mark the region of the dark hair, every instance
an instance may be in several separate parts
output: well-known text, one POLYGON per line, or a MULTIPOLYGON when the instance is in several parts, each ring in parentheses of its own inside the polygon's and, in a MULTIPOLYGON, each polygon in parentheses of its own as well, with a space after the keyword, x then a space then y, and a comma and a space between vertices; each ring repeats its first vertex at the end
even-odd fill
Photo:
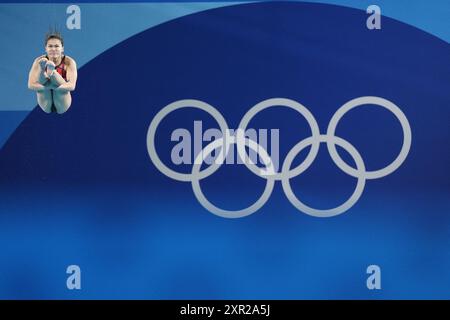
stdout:
POLYGON ((63 38, 60 32, 59 32, 55 29, 53 29, 48 32, 45 37, 45 47, 47 44, 48 40, 53 39, 57 39, 61 41, 62 46, 64 46, 64 43, 63 38))

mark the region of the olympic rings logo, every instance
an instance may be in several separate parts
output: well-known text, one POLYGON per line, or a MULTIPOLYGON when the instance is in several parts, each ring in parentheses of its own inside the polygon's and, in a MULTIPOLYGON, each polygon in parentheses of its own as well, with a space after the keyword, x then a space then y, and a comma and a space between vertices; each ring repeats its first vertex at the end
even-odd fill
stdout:
POLYGON ((197 100, 179 100, 168 105, 158 112, 150 124, 147 133, 147 148, 150 158, 158 170, 174 180, 191 182, 194 194, 201 205, 213 214, 227 218, 238 218, 250 215, 260 209, 268 200, 274 187, 275 181, 281 181, 282 187, 290 203, 300 211, 315 217, 329 217, 341 214, 350 209, 358 200, 362 194, 367 180, 378 179, 390 174, 400 167, 408 155, 411 146, 412 136, 410 125, 406 117, 399 107, 390 101, 383 98, 371 96, 366 96, 353 99, 341 106, 335 113, 329 123, 326 134, 321 134, 317 122, 309 110, 301 104, 293 100, 282 98, 274 98, 265 100, 255 105, 243 116, 235 135, 228 135, 229 129, 225 120, 219 111, 207 103, 197 100), (363 159, 357 150, 347 141, 335 135, 336 128, 340 120, 348 111, 366 104, 381 106, 392 112, 400 122, 403 133, 403 143, 400 151, 394 161, 382 169, 367 172, 363 159), (179 173, 167 167, 160 159, 155 148, 155 133, 162 119, 172 112, 187 107, 197 108, 210 114, 218 122, 223 137, 215 140, 208 144, 196 157, 191 173, 179 173), (232 211, 219 208, 210 202, 204 195, 199 181, 213 174, 222 165, 231 145, 237 144, 238 155, 243 159, 249 159, 245 146, 257 152, 267 168, 262 169, 252 162, 244 161, 245 165, 255 174, 266 179, 266 185, 262 194, 256 202, 244 209, 232 211), (352 195, 343 204, 331 209, 321 210, 310 207, 300 201, 294 193, 290 184, 291 179, 303 173, 312 164, 316 157, 321 143, 325 143, 332 159, 339 168, 350 176, 357 178, 356 186, 352 195), (252 118, 260 112, 268 108, 281 106, 291 108, 300 113, 307 121, 311 130, 311 136, 297 143, 288 153, 281 167, 281 172, 276 172, 270 157, 266 150, 253 140, 244 137, 244 132, 252 118), (356 168, 349 166, 339 155, 336 149, 336 145, 340 146, 350 154, 356 164, 356 168), (291 168, 292 162, 301 151, 308 146, 312 146, 304 161, 295 168, 291 168), (220 148, 217 160, 203 170, 199 170, 206 156, 220 148))

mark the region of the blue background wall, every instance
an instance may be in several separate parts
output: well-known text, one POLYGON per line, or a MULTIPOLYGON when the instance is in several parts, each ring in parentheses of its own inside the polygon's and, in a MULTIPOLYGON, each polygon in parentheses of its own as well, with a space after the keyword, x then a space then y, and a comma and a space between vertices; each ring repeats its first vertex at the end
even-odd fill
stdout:
MULTIPOLYGON (((178 18, 140 30, 137 25, 123 41, 110 32, 116 43, 104 52, 90 51, 83 56, 72 108, 62 116, 44 114, 39 108, 0 112, 13 133, 0 151, 0 246, 0 297, 5 298, 292 298, 449 298, 450 277, 449 178, 449 136, 450 70, 448 41, 400 21, 383 16, 381 30, 373 31, 366 29, 366 11, 322 3, 282 2, 238 4, 207 10, 191 9, 192 15, 172 14, 178 18), (396 172, 380 180, 368 181, 362 197, 354 207, 342 215, 322 220, 298 212, 287 200, 278 182, 267 205, 246 219, 229 220, 213 216, 197 202, 189 183, 176 182, 162 175, 149 160, 146 147, 146 135, 149 123, 160 109, 177 99, 196 98, 214 105, 235 129, 248 108, 269 97, 283 97, 297 100, 309 108, 324 133, 333 113, 348 100, 365 95, 381 96, 399 105, 411 124, 413 141, 407 160, 396 172), (65 267, 74 263, 82 268, 82 291, 67 291, 65 267), (366 286, 366 267, 374 263, 382 267, 382 291, 369 291, 366 286), (19 126, 12 125, 14 112, 22 112, 19 126)), ((391 163, 401 147, 402 133, 398 122, 388 111, 369 106, 350 112, 339 125, 337 135, 351 142, 360 152, 369 171, 391 163)), ((291 181, 297 196, 312 206, 325 209, 342 203, 351 193, 357 180, 344 174, 333 164, 323 144, 318 157, 307 173, 291 181)), ((201 183, 208 197, 219 206, 234 210, 252 203, 262 191, 265 182, 248 171, 243 165, 225 166, 201 183)), ((297 142, 310 135, 304 119, 291 110, 275 109, 263 112, 250 123, 253 128, 280 128, 281 160, 297 142)), ((192 130, 193 120, 203 120, 205 128, 217 126, 212 119, 199 111, 183 110, 168 117, 161 125, 157 137, 157 149, 168 164, 171 150, 170 132, 177 127, 192 130)), ((38 43, 33 51, 19 64, 26 65, 40 52, 38 43)), ((15 5, 1 5, 4 16, 12 14, 15 5)), ((449 12, 443 1, 431 10, 449 12)), ((65 47, 83 44, 83 37, 65 47)), ((188 173, 190 167, 171 167, 188 173)), ((410 6, 403 11, 416 15, 410 6)))

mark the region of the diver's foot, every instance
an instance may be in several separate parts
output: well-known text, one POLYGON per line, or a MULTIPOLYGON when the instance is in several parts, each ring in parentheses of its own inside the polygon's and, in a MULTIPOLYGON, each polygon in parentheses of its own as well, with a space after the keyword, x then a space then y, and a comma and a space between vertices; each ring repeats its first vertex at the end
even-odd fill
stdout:
POLYGON ((44 58, 40 59, 38 63, 39 63, 41 70, 45 72, 47 63, 48 63, 48 59, 44 58))
POLYGON ((55 70, 55 66, 54 62, 47 60, 45 67, 46 67, 46 73, 47 77, 50 77, 54 70, 55 70))

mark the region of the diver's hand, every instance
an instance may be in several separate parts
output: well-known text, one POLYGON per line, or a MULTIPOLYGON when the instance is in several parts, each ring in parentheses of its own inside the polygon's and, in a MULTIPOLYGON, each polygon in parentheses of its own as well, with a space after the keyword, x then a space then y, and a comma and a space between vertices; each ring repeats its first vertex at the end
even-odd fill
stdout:
POLYGON ((54 71, 55 73, 55 68, 56 66, 53 61, 47 60, 46 67, 46 76, 49 77, 51 76, 54 71))
POLYGON ((44 57, 42 58, 41 58, 38 62, 40 66, 42 71, 45 71, 46 70, 46 66, 49 60, 44 57))

